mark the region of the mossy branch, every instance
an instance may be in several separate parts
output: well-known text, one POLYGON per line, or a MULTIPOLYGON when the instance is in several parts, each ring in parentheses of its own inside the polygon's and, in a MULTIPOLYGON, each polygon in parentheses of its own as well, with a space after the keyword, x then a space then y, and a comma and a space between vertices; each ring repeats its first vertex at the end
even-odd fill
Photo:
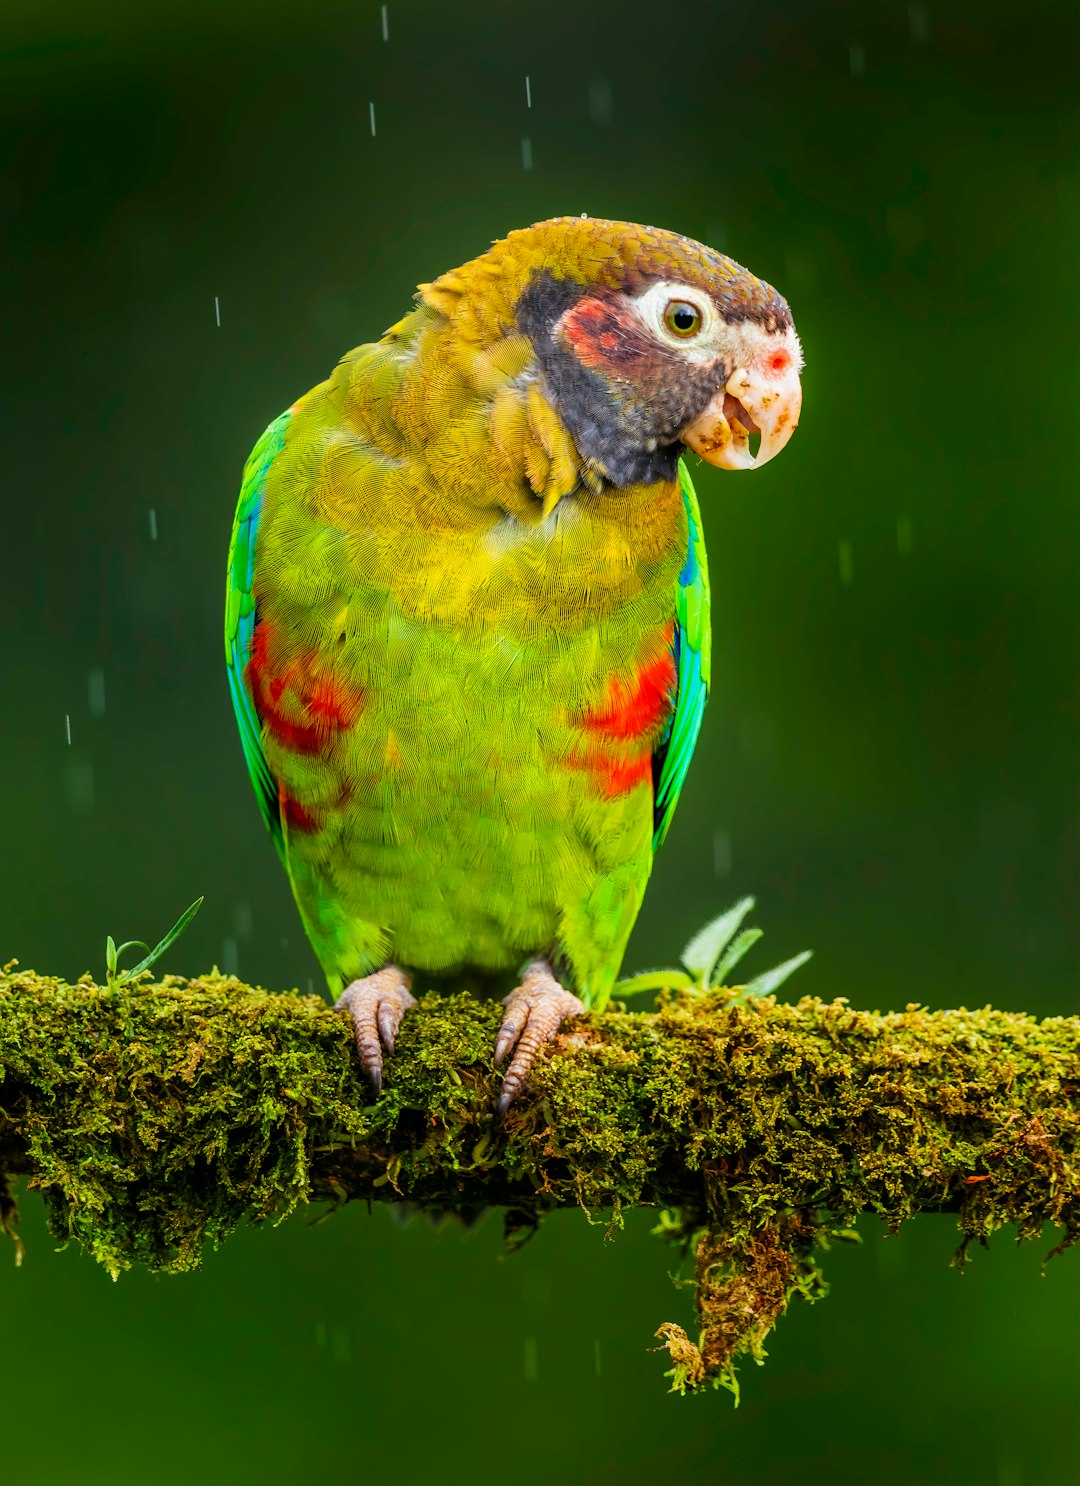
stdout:
POLYGON ((0 1176, 26 1175, 44 1197, 53 1233, 77 1239, 114 1273, 137 1263, 162 1271, 191 1268, 242 1221, 276 1221, 315 1199, 408 1201, 430 1210, 506 1207, 508 1232, 519 1235, 556 1207, 579 1206, 593 1213, 647 1205, 663 1210, 660 1229, 696 1251, 699 1341, 671 1322, 658 1332, 674 1360, 674 1387, 734 1386, 733 1359, 743 1351, 760 1357, 765 1336, 793 1293, 824 1293, 813 1253, 862 1213, 874 1213, 893 1229, 918 1211, 955 1211, 964 1245, 1010 1223, 1024 1239, 1060 1224, 1062 1247, 1080 1230, 1077 1159, 1080 1022, 982 1010, 882 1014, 852 1010, 846 1000, 738 1000, 727 991, 669 993, 654 1014, 609 1011, 580 1019, 536 1070, 531 1088, 498 1127, 490 1115, 499 1083, 491 1058, 499 1007, 469 998, 428 995, 403 1024, 383 1096, 368 1105, 346 1018, 314 996, 272 994, 219 975, 100 987, 87 976, 75 984, 11 968, 0 976, 0 1176))

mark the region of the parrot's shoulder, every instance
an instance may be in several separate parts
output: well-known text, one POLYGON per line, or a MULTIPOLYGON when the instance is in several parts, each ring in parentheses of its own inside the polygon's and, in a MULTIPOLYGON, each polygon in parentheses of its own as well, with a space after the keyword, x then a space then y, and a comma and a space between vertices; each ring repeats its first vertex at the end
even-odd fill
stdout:
POLYGON ((664 840, 685 781, 694 752, 711 683, 711 647, 710 592, 707 562, 698 499, 684 461, 679 463, 679 477, 687 524, 685 560, 677 578, 672 642, 676 673, 676 706, 653 758, 654 800, 654 852, 664 840))

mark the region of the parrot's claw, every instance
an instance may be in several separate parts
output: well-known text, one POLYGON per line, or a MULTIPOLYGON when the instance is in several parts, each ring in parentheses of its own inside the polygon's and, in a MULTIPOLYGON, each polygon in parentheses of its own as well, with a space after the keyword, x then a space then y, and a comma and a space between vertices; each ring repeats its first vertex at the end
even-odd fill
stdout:
POLYGON ((410 977, 395 965, 388 965, 376 973, 352 982, 335 1003, 335 1008, 347 1010, 352 1022, 357 1047, 362 1067, 376 1097, 381 1093, 383 1073, 383 1054, 392 1054, 396 1035, 405 1012, 417 1003, 410 991, 410 977))
POLYGON ((584 1013, 584 1003, 560 984, 546 958, 529 963, 522 977, 522 984, 504 999, 505 1013, 495 1046, 494 1063, 499 1067, 513 1047, 514 1054, 506 1073, 495 1109, 496 1120, 501 1120, 514 1099, 524 1086, 542 1046, 553 1039, 565 1018, 584 1013))

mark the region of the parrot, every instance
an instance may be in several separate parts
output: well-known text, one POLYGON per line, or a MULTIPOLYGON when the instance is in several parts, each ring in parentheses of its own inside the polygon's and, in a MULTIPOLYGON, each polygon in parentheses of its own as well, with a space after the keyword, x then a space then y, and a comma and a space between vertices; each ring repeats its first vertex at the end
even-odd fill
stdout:
POLYGON ((503 1074, 494 1117, 503 1121, 542 1052, 570 1019, 609 1002, 652 869, 687 776, 710 687, 710 589, 699 505, 685 462, 689 452, 724 470, 757 469, 784 448, 800 418, 803 357, 787 301, 726 255, 670 230, 581 216, 560 217, 511 232, 478 256, 418 287, 412 309, 380 338, 347 352, 330 375, 269 424, 245 464, 228 553, 225 634, 228 683, 249 777, 331 995, 350 1018, 361 1069, 377 1099, 415 981, 505 995, 492 1061, 503 1074))

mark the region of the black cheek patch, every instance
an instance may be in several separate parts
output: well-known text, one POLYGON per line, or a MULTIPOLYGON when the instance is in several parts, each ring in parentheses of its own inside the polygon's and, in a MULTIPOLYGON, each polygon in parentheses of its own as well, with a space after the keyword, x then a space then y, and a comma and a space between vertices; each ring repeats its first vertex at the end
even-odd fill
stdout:
POLYGON ((584 287, 564 279, 556 279, 548 269, 533 275, 518 301, 516 318, 520 331, 531 339, 539 353, 543 342, 550 343, 552 328, 565 312, 582 299, 585 293, 584 287))

